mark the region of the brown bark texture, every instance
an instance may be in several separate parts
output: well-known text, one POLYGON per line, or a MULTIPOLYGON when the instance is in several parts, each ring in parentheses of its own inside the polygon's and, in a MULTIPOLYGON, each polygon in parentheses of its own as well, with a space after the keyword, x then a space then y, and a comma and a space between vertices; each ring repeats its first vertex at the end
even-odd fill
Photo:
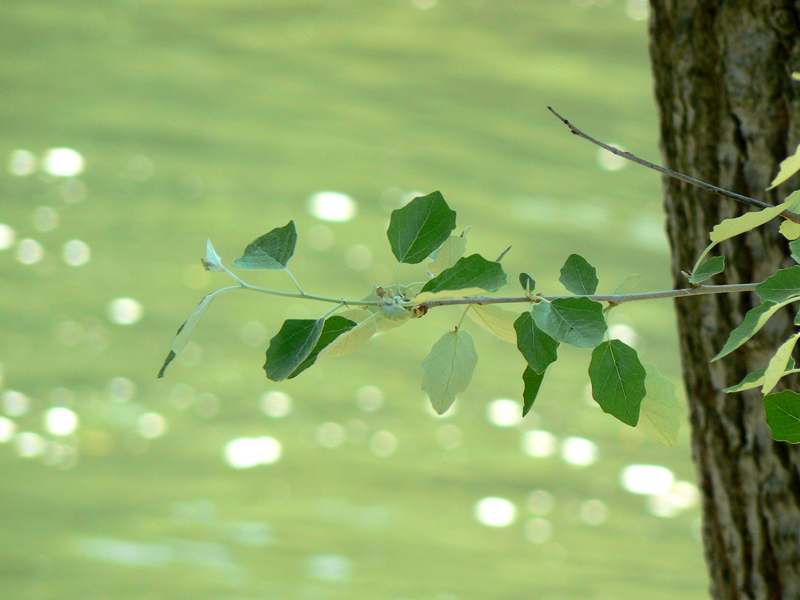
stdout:
MULTIPOLYGON (((800 599, 800 446, 772 440, 759 390, 726 395, 721 390, 766 364, 772 353, 795 329, 792 322, 796 308, 775 316, 764 330, 742 348, 718 362, 710 362, 748 310, 760 302, 755 294, 701 296, 676 301, 685 385, 688 395, 693 453, 703 500, 703 534, 713 599, 800 599)), ((656 99, 660 115, 660 141, 666 166, 721 187, 774 204, 800 186, 797 176, 776 190, 766 191, 782 159, 795 151, 800 140, 800 83, 791 80, 791 73, 800 71, 800 3, 775 0, 651 0, 650 39, 656 99)), ((709 240, 708 233, 717 222, 751 209, 673 179, 664 180, 665 200, 675 286, 686 286, 681 270, 689 271, 709 240)), ((727 270, 712 283, 758 282, 791 263, 786 241, 779 237, 776 222, 722 244, 727 270)), ((800 381, 787 377, 777 389, 800 389, 800 381)))

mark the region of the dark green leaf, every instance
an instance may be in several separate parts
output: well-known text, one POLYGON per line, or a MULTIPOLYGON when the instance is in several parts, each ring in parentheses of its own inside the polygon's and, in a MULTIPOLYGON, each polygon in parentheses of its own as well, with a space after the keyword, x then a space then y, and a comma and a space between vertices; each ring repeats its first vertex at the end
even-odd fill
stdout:
POLYGON ((511 250, 512 246, 510 246, 500 254, 496 260, 498 263, 502 261, 502 260, 509 251, 511 250))
POLYGON ((459 259, 452 267, 445 270, 437 276, 426 283, 419 293, 430 292, 434 293, 449 290, 456 290, 472 288, 479 288, 489 291, 495 291, 507 284, 506 275, 500 263, 488 260, 477 254, 459 259))
POLYGON ((641 363, 635 350, 620 340, 611 340, 601 344, 593 351, 589 371, 593 397, 605 412, 612 415, 624 423, 635 427, 638 422, 641 403, 646 394, 645 383, 646 371, 641 363))
POLYGON ((709 279, 715 275, 723 272, 725 265, 724 256, 716 256, 711 258, 695 270, 689 280, 690 284, 698 284, 709 279))
POLYGON ((266 354, 266 361, 264 367, 268 378, 274 381, 282 381, 291 375, 311 353, 320 337, 324 326, 325 320, 321 318, 316 320, 308 319, 291 319, 284 322, 280 330, 272 339, 266 354))
POLYGON ((247 246, 242 257, 234 261, 234 266, 249 269, 284 269, 295 250, 297 235, 294 222, 290 221, 286 226, 274 229, 256 239, 247 246))
POLYGON ((387 233, 393 253, 400 263, 417 264, 421 262, 442 245, 448 238, 456 225, 456 212, 450 209, 439 191, 416 198, 405 206, 392 212, 389 227, 387 233))
POLYGON ((522 288, 526 293, 530 293, 534 291, 535 287, 535 282, 532 277, 528 274, 523 272, 519 276, 519 281, 522 288))
POLYGON ((595 293, 599 281, 596 274, 596 269, 582 257, 576 254, 572 254, 568 258, 561 270, 561 274, 559 280, 569 292, 579 295, 591 295, 595 293))
POLYGON ((728 339, 723 348, 711 361, 715 361, 727 355, 742 345, 754 335, 780 307, 780 306, 774 302, 768 301, 763 304, 756 306, 747 312, 742 323, 732 331, 728 339))
POLYGON ((531 308, 531 313, 537 326, 546 333, 558 341, 567 343, 579 347, 594 347, 601 343, 607 328, 601 304, 584 297, 555 299, 551 302, 542 301, 536 304, 531 308))
POLYGON ((795 266, 777 271, 775 274, 756 286, 756 291, 761 299, 762 303, 769 301, 780 303, 790 298, 800 295, 800 264, 795 266))
POLYGON ((545 373, 538 373, 529 366, 527 366, 523 374, 524 389, 523 396, 523 417, 526 416, 532 407, 540 389, 545 373))
POLYGON ((766 416, 766 420, 772 432, 774 440, 787 441, 793 443, 800 443, 800 394, 790 390, 786 390, 781 392, 765 396, 763 400, 766 416))
POLYGON ((320 352, 325 348, 332 343, 341 335, 354 328, 358 323, 339 315, 326 319, 319 337, 311 352, 287 378, 292 379, 314 364, 320 352))
POLYGON ((792 258, 797 262, 800 263, 800 239, 789 242, 789 246, 791 253, 792 258))
POLYGON ((558 342, 539 328, 534 321, 529 311, 520 315, 513 324, 517 335, 517 346, 520 352, 525 358, 531 368, 538 373, 543 373, 548 366, 557 359, 558 342))

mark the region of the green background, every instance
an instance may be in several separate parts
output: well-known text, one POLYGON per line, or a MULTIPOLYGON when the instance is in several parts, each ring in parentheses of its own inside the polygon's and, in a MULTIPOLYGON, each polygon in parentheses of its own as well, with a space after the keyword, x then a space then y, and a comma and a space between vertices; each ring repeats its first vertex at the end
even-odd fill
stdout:
MULTIPOLYGON (((31 401, 21 415, 2 405, 18 436, 0 445, 0 596, 11 599, 391 599, 395 600, 697 598, 707 595, 696 505, 668 519, 649 513, 646 498, 628 493, 619 484, 620 471, 629 464, 664 465, 680 480, 694 480, 685 429, 675 449, 664 448, 585 402, 589 351, 562 347, 530 416, 513 427, 496 427, 485 418, 488 404, 498 398, 521 399, 524 362, 515 349, 470 325, 480 358, 472 382, 450 417, 432 417, 420 388, 421 364, 432 344, 461 318, 458 308, 441 309, 376 338, 357 354, 322 360, 295 380, 276 384, 263 377, 264 351, 284 318, 317 317, 327 306, 242 293, 218 297, 184 354, 159 381, 156 376, 176 329, 204 294, 229 283, 223 274, 204 272, 199 263, 208 236, 227 265, 256 237, 294 218, 300 235, 291 270, 308 292, 359 299, 393 278, 394 265, 386 234, 390 211, 412 192, 440 190, 458 214, 458 231, 471 224, 467 252, 493 257, 513 245, 503 262, 512 283, 526 270, 544 293, 564 293, 557 276, 569 253, 578 252, 597 267, 601 293, 611 293, 628 274, 643 274, 638 291, 670 288, 658 175, 634 166, 612 171, 600 167, 597 148, 575 137, 545 109, 549 104, 586 131, 658 163, 657 127, 647 55, 647 27, 636 1, 409 0, 285 1, 7 0, 1 3, 0 157, 21 149, 40 157, 50 147, 72 147, 85 158, 85 170, 75 178, 0 173, 0 221, 14 229, 17 243, 0 252, 0 395, 16 390, 31 401), (581 469, 557 457, 533 458, 520 451, 521 436, 531 428, 590 439, 599 449, 599 462, 581 469), (283 446, 279 462, 235 470, 223 460, 226 443, 245 436, 271 436, 283 446), (308 198, 323 189, 346 193, 357 201, 358 216, 345 223, 323 223, 308 212, 308 198), (530 542, 528 496, 535 489, 553 494, 552 538, 540 544, 530 542), (473 517, 476 501, 494 495, 515 503, 518 518, 506 528, 486 527, 473 517), (42 418, 54 405, 70 408, 81 422, 69 437, 47 433, 42 418), (109 319, 109 303, 131 297, 143 306, 142 320, 125 327, 109 319), (277 389, 293 397, 291 414, 271 419, 261 409, 262 396, 277 389), (60 256, 65 243, 77 238, 92 249, 89 263, 72 268, 60 256), (19 457, 19 432, 36 433, 48 444, 40 457, 19 457), (607 506, 607 520, 593 527, 580 519, 582 505, 593 498, 607 506), (35 239, 45 250, 41 262, 23 265, 16 253, 23 238, 35 239), (140 418, 149 412, 162 416, 167 432, 153 439, 141 436, 140 418), (385 397, 380 410, 364 411, 356 400, 364 386, 377 386, 385 397), (319 445, 320 426, 333 421, 347 437, 336 449, 319 445), (396 452, 382 457, 369 449, 377 431, 396 439, 396 452), (108 390, 117 377, 135 384, 135 393, 125 401, 108 390), (367 268, 347 266, 357 244, 372 251, 367 268), (35 216, 42 206, 54 210, 59 224, 45 232, 35 216), (441 444, 443 426, 456 426, 462 442, 450 450, 441 444), (318 251, 320 230, 334 238, 329 249, 318 251)), ((668 300, 620 307, 611 318, 636 329, 640 356, 679 382, 673 311, 668 300)), ((292 282, 282 272, 239 271, 249 283, 292 291, 292 282)), ((403 267, 408 282, 425 276, 422 267, 403 267)))

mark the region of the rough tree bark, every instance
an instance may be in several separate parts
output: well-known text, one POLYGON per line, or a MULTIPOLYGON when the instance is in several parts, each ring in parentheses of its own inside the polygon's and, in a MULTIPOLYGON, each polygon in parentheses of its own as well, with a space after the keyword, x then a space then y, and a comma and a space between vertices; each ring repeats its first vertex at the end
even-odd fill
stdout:
MULTIPOLYGON (((800 84, 791 80, 791 72, 800 71, 800 2, 780 0, 651 0, 651 55, 661 126, 661 149, 667 166, 724 188, 775 204, 800 185, 798 177, 776 190, 765 192, 782 159, 795 150, 800 139, 800 84)), ((758 390, 726 396, 721 390, 766 364, 771 352, 795 330, 789 310, 771 321, 767 329, 741 349, 719 362, 709 363, 748 309, 758 303, 757 297, 749 294, 732 296, 704 296, 676 302, 685 382, 689 401, 693 453, 703 498, 703 537, 714 599, 800 599, 800 447, 772 440, 758 390)), ((672 179, 663 182, 675 285, 686 285, 680 270, 689 270, 708 241, 708 231, 722 219, 743 213, 747 208, 672 179)), ((777 223, 723 245, 727 268, 713 283, 761 282, 778 268, 789 266, 787 243, 777 235, 777 223)), ((798 379, 781 384, 800 391, 798 379)))

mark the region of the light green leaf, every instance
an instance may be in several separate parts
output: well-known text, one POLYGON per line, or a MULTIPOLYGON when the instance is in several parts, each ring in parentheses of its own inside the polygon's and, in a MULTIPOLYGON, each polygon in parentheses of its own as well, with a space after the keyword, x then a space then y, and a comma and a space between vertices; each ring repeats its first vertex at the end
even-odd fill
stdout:
POLYGON ((270 345, 266 353, 266 361, 263 368, 266 372, 268 378, 274 381, 282 381, 291 375, 297 368, 311 353, 320 337, 326 320, 321 318, 316 320, 310 319, 291 319, 284 322, 280 330, 271 340, 270 345))
POLYGON ((791 336, 791 337, 779 347, 775 354, 768 363, 764 377, 764 382, 762 388, 762 393, 766 395, 770 392, 784 375, 796 343, 800 333, 791 336))
POLYGON ((450 290, 458 290, 474 288, 480 288, 487 291, 495 291, 507 283, 506 275, 500 263, 488 260, 478 254, 475 254, 458 260, 455 265, 447 269, 426 283, 420 293, 429 292, 433 293, 450 290))
POLYGON ((538 373, 543 373, 549 365, 557 359, 558 342, 539 328, 534 321, 530 313, 526 311, 517 318, 514 325, 517 337, 517 347, 532 369, 538 373))
POLYGON ((614 295, 621 295, 627 293, 640 280, 642 276, 638 274, 634 275, 629 276, 619 284, 614 292, 614 295))
POLYGON ((339 315, 335 315, 326 319, 323 326, 322 331, 312 350, 308 355, 287 378, 290 379, 294 378, 314 364, 320 353, 324 349, 342 335, 350 331, 356 326, 355 322, 339 315))
POLYGON ((417 264, 421 262, 442 245, 456 226, 456 212, 450 209, 439 191, 416 198, 405 206, 392 212, 387 233, 393 253, 400 263, 417 264))
POLYGON ((660 443, 670 447, 675 446, 680 426, 683 420, 684 409, 676 394, 675 385, 658 371, 655 365, 648 363, 643 364, 646 371, 646 394, 640 405, 640 416, 637 428, 660 443))
POLYGON ((800 224, 788 220, 784 220, 781 224, 779 230, 780 234, 784 236, 787 240, 795 240, 800 238, 800 224))
MULTIPOLYGON (((766 366, 753 372, 745 376, 743 380, 738 383, 723 390, 724 392, 729 393, 742 391, 762 386, 765 380, 766 366)), ((787 369, 783 374, 783 376, 800 372, 800 370, 796 369, 794 360, 791 356, 787 365, 787 369)))
POLYGON ((537 373, 529 366, 527 366, 523 374, 524 389, 523 396, 523 417, 526 416, 532 407, 537 396, 544 378, 545 372, 537 373))
POLYGON ((785 202, 779 205, 757 211, 748 212, 738 217, 724 220, 719 224, 714 227, 710 235, 711 241, 715 244, 751 230, 770 221, 784 211, 793 209, 800 196, 795 192, 787 198, 785 202))
POLYGON ((782 161, 778 173, 767 190, 770 190, 784 182, 796 173, 800 168, 800 145, 795 153, 782 161))
POLYGON ((626 424, 635 427, 638 423, 641 403, 646 395, 645 381, 646 372, 635 350, 620 340, 612 340, 599 344, 593 352, 589 370, 593 396, 603 410, 626 424))
POLYGON ((780 269, 773 275, 763 282, 756 286, 756 290, 763 304, 768 301, 779 303, 793 297, 800 296, 800 265, 796 265, 786 269, 780 269))
POLYGON ((354 322, 356 326, 348 331, 343 333, 321 351, 320 357, 324 356, 337 357, 352 353, 366 344, 377 331, 377 317, 368 310, 360 308, 358 309, 352 309, 343 312, 339 315, 354 322))
POLYGON ((551 302, 542 301, 532 306, 531 313, 538 327, 557 341, 564 342, 579 347, 594 347, 601 343, 607 328, 601 304, 584 297, 555 299, 551 302))
POLYGON ((473 341, 467 332, 458 329, 445 333, 434 345, 430 353, 423 362, 423 377, 422 388, 429 396, 433 407, 437 414, 443 414, 452 404, 457 394, 466 389, 474 371, 477 361, 477 355, 473 341))
POLYGON ((786 303, 779 304, 769 301, 763 304, 756 306, 747 312, 742 323, 732 331, 722 350, 712 359, 712 362, 722 358, 741 346, 763 327, 763 326, 776 311, 786 303))
POLYGON ((725 264, 724 256, 716 256, 711 258, 695 270, 689 280, 690 284, 698 284, 709 279, 715 275, 723 272, 725 264))
POLYGON ((453 266, 464 254, 467 242, 466 237, 462 236, 450 236, 435 252, 432 256, 433 260, 427 267, 427 270, 434 275, 438 275, 443 271, 453 266))
POLYGON ((207 248, 205 257, 200 261, 206 270, 211 271, 216 271, 220 272, 225 270, 221 262, 221 259, 215 250, 209 238, 207 241, 207 248))
POLYGON ((272 230, 256 239, 247 246, 242 257, 234 261, 234 266, 249 269, 284 269, 295 250, 297 236, 294 221, 290 221, 287 225, 272 230))
POLYGON ((597 288, 599 281, 596 274, 596 269, 582 257, 576 254, 572 254, 568 258, 561 270, 561 274, 559 280, 568 291, 577 295, 590 295, 594 294, 597 288))
POLYGON ((501 308, 496 305, 490 304, 488 305, 473 305, 467 314, 474 322, 487 331, 504 341, 515 344, 517 343, 517 335, 514 327, 514 323, 520 314, 501 308))
POLYGON ((172 342, 169 352, 157 376, 159 378, 163 377, 168 366, 178 355, 188 342, 193 331, 206 313, 213 299, 225 289, 207 294, 191 313, 177 331, 176 335, 172 342))
POLYGON ((774 439, 778 441, 787 441, 791 443, 800 443, 800 394, 790 390, 786 390, 781 392, 765 396, 763 400, 766 416, 766 420, 772 432, 774 439))
POLYGON ((535 282, 532 277, 528 274, 523 272, 519 276, 519 281, 522 288, 528 295, 535 290, 535 282))
POLYGON ((796 240, 789 243, 790 250, 791 252, 791 256, 796 262, 800 263, 800 240, 796 240))

